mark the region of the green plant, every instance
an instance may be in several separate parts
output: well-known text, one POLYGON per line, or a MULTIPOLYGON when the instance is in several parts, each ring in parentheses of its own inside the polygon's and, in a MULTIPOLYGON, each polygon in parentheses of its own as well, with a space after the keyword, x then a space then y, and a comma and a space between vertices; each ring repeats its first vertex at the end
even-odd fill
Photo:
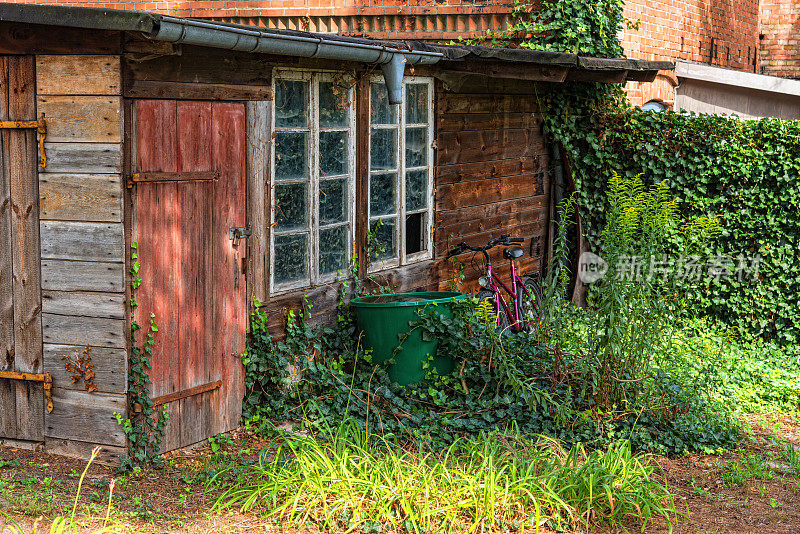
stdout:
POLYGON ((728 462, 723 469, 722 474, 722 479, 724 483, 731 485, 743 485, 748 479, 771 480, 775 478, 775 474, 763 456, 756 453, 742 451, 739 460, 728 462))
POLYGON ((224 434, 219 433, 216 435, 208 438, 208 443, 211 448, 212 454, 216 454, 222 450, 223 446, 228 445, 234 444, 230 437, 224 434))
POLYGON ((644 459, 631 455, 630 443, 621 442, 601 451, 587 452, 580 444, 566 450, 558 441, 546 438, 531 442, 517 434, 487 433, 468 440, 458 440, 438 454, 402 449, 393 443, 364 433, 353 420, 342 422, 327 441, 288 435, 273 456, 253 465, 236 477, 217 501, 216 508, 238 507, 245 511, 254 508, 275 519, 296 524, 311 523, 322 529, 342 528, 376 532, 382 524, 388 531, 400 527, 417 532, 453 528, 470 531, 508 527, 538 529, 542 525, 559 528, 605 524, 618 525, 629 519, 638 519, 645 526, 654 515, 670 519, 675 510, 666 488, 655 480, 653 468, 644 459))
MULTIPOLYGON (((137 339, 140 326, 136 320, 131 319, 131 348, 129 358, 128 385, 128 419, 121 414, 115 413, 118 422, 122 427, 128 441, 128 457, 123 459, 120 469, 129 472, 134 466, 151 465, 159 467, 163 465, 159 453, 167 422, 169 418, 165 406, 159 411, 154 407, 150 392, 150 379, 147 372, 151 367, 150 359, 155 341, 154 336, 158 329, 155 319, 155 315, 151 312, 144 343, 139 347, 137 339)), ((130 305, 133 310, 138 306, 136 295, 143 280, 138 276, 140 267, 137 243, 131 242, 131 294, 130 305)))

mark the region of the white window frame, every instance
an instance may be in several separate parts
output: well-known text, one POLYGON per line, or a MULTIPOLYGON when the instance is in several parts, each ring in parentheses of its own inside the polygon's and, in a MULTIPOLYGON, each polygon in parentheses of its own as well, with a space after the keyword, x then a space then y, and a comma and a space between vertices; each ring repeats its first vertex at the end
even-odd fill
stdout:
MULTIPOLYGON (((319 244, 320 224, 318 219, 320 182, 329 179, 320 177, 320 163, 319 144, 320 132, 331 131, 343 131, 345 127, 331 127, 319 128, 319 82, 333 82, 337 73, 330 71, 316 71, 275 69, 272 78, 273 95, 280 80, 305 81, 310 85, 307 96, 308 128, 289 128, 276 126, 276 114, 274 99, 271 126, 273 137, 273 146, 271 151, 270 218, 271 227, 270 238, 270 294, 277 294, 330 282, 340 275, 336 272, 319 275, 319 244), (277 185, 293 181, 278 181, 275 174, 276 152, 274 145, 274 133, 279 132, 293 132, 308 132, 309 182, 307 209, 308 226, 306 231, 309 235, 308 252, 308 278, 276 285, 274 278, 275 268, 274 244, 276 235, 293 235, 301 232, 276 232, 275 190, 277 185)), ((354 86, 349 86, 348 91, 348 122, 346 128, 348 133, 348 173, 344 175, 335 175, 340 178, 346 176, 347 184, 345 201, 348 214, 345 222, 323 225, 322 229, 340 226, 348 226, 348 233, 346 255, 348 263, 352 260, 355 231, 356 131, 355 94, 354 86)))
MULTIPOLYGON (((395 228, 395 237, 397 245, 397 253, 395 257, 382 260, 371 261, 369 265, 370 272, 397 267, 433 258, 433 237, 432 233, 433 217, 434 147, 433 131, 434 107, 434 85, 433 78, 416 76, 404 76, 402 87, 402 103, 398 105, 398 122, 396 126, 386 125, 377 125, 378 129, 397 129, 397 153, 396 212, 397 220, 395 228), (427 126, 427 138, 428 142, 427 159, 428 182, 427 193, 427 208, 406 212, 406 170, 423 170, 425 166, 407 168, 405 159, 406 129, 408 125, 406 121, 406 89, 408 84, 425 84, 428 88, 428 124, 416 123, 409 126, 427 126), (427 246, 425 250, 411 254, 406 254, 406 215, 416 213, 425 213, 425 224, 423 230, 427 246)), ((368 182, 366 203, 368 231, 374 221, 382 218, 371 214, 371 185, 373 173, 378 174, 385 171, 373 171, 371 164, 371 145, 373 125, 371 120, 372 102, 372 83, 384 83, 383 77, 377 76, 370 79, 368 129, 368 182)))

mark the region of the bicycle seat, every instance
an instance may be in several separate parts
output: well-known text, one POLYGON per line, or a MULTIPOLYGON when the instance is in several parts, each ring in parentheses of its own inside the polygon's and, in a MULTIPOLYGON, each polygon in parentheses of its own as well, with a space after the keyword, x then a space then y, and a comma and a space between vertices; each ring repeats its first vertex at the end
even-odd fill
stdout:
POLYGON ((503 252, 503 256, 508 259, 516 259, 522 257, 524 254, 523 248, 515 246, 506 248, 505 248, 503 252))

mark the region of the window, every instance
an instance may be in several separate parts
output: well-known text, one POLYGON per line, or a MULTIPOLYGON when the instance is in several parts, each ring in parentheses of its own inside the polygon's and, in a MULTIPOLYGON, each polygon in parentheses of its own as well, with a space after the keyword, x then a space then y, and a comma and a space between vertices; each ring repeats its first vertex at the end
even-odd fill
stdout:
POLYGON ((368 205, 370 228, 383 252, 372 262, 375 269, 401 265, 431 257, 430 230, 432 215, 432 187, 433 151, 431 147, 432 129, 432 81, 426 78, 408 77, 403 82, 403 105, 389 105, 386 86, 380 81, 373 81, 370 86, 369 200, 368 205))
POLYGON ((333 279, 338 271, 346 269, 351 257, 354 194, 353 189, 354 119, 352 89, 337 84, 333 75, 322 73, 292 72, 275 74, 274 80, 273 157, 271 287, 273 291, 282 291, 333 279))
POLYGON ((658 100, 651 100, 646 103, 642 106, 642 110, 647 111, 661 112, 667 109, 667 106, 662 102, 658 100))

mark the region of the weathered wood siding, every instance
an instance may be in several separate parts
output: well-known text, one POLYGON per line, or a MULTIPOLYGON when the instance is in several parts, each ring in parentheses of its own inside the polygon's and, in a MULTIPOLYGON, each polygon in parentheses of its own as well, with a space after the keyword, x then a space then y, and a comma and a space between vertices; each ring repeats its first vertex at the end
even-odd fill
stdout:
POLYGON ((36 61, 37 113, 45 113, 48 123, 46 149, 48 163, 39 173, 39 195, 42 272, 43 351, 46 371, 54 377, 54 412, 45 415, 45 446, 54 452, 74 456, 85 456, 95 444, 104 445, 103 459, 113 461, 125 452, 125 438, 113 414, 126 412, 128 326, 125 305, 125 244, 123 222, 121 60, 119 55, 37 55, 36 61), (65 367, 64 358, 80 354, 88 344, 94 367, 98 392, 88 393, 82 380, 74 384, 65 367))
MULTIPOLYGON (((463 241, 473 245, 483 245, 491 238, 504 234, 525 239, 521 246, 526 254, 516 263, 521 272, 539 272, 546 247, 546 236, 549 208, 548 153, 541 130, 541 116, 533 84, 514 83, 498 84, 487 79, 486 83, 461 88, 459 92, 451 92, 440 83, 436 96, 435 234, 438 281, 443 288, 453 276, 448 262, 444 257, 451 246, 463 241)), ((510 275, 509 261, 503 259, 498 248, 493 254, 493 264, 500 275, 510 275)), ((478 274, 468 264, 464 271, 466 291, 476 291, 478 274)))
MULTIPOLYGON (((37 154, 36 132, 31 129, 2 129, 0 133, 0 371, 42 373, 42 325, 40 291, 39 238, 37 199, 37 154)), ((44 418, 43 388, 41 384, 19 380, 0 379, 0 437, 40 442, 43 438, 44 418)), ((36 118, 34 86, 34 57, 29 55, 19 56, 0 56, 0 120, 30 121, 36 118)))

